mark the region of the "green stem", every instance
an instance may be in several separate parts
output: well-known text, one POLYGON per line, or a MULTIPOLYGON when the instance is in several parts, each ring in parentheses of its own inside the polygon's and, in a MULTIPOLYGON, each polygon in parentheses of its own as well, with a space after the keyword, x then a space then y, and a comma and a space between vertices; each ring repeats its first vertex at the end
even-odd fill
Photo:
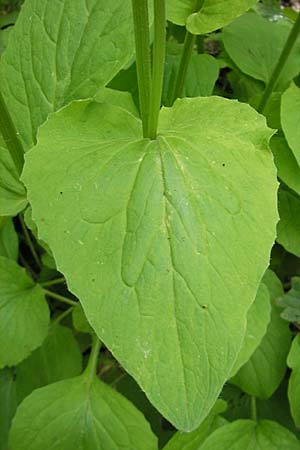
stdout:
POLYGON ((20 221, 24 234, 26 241, 34 260, 39 269, 41 268, 41 263, 38 255, 36 251, 33 243, 28 230, 27 228, 22 214, 19 214, 19 217, 20 221))
POLYGON ((292 50, 297 39, 300 31, 300 13, 298 16, 288 37, 277 63, 275 67, 261 99, 260 103, 258 107, 258 112, 263 113, 263 112, 274 89, 275 88, 279 78, 286 63, 292 50))
POLYGON ((8 149, 10 153, 18 174, 19 176, 22 171, 24 163, 24 150, 22 145, 20 141, 12 120, 1 92, 0 93, 0 131, 2 135, 8 149))
POLYGON ((89 379, 88 385, 90 386, 91 383, 96 374, 97 365, 99 352, 101 348, 102 344, 101 342, 95 334, 93 341, 92 347, 87 366, 85 370, 86 375, 88 376, 88 381, 89 379))
POLYGON ((54 325, 60 322, 66 317, 74 310, 75 306, 73 306, 69 308, 63 312, 59 315, 53 320, 52 325, 54 325))
POLYGON ((52 298, 67 304, 74 306, 78 305, 78 302, 72 300, 66 297, 51 291, 47 290, 48 289, 43 289, 44 293, 48 296, 52 298))
POLYGON ((51 280, 44 282, 42 282, 39 284, 43 287, 48 287, 53 286, 58 284, 62 284, 65 283, 65 279, 66 278, 63 277, 59 278, 51 280))
POLYGON ((251 417, 253 421, 257 421, 257 410, 256 401, 256 397, 252 396, 251 397, 251 417))
POLYGON ((156 138, 159 115, 161 104, 161 100, 163 84, 165 54, 166 30, 166 17, 165 0, 154 0, 154 33, 153 54, 152 77, 151 99, 149 123, 149 136, 151 140, 156 138))
MULTIPOLYGON (((191 34, 187 29, 186 31, 184 44, 180 62, 179 68, 176 79, 171 104, 173 104, 178 97, 179 99, 182 95, 186 78, 187 73, 194 46, 196 41, 196 35, 191 34)), ((193 11, 196 12, 200 10, 205 0, 196 0, 195 6, 193 11)))
POLYGON ((139 96, 141 115, 143 126, 143 134, 145 138, 149 138, 149 120, 150 108, 151 86, 151 69, 150 46, 149 21, 148 14, 148 0, 132 0, 132 4, 135 36, 136 56, 137 74, 139 90, 139 96))

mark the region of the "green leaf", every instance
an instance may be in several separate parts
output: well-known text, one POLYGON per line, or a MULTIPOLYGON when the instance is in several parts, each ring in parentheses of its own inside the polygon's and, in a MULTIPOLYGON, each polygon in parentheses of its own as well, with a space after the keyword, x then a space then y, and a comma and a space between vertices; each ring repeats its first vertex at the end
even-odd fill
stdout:
POLYGON ((7 444, 9 431, 11 424, 12 419, 15 413, 17 407, 17 403, 13 371, 10 369, 4 369, 0 371, 0 450, 7 450, 7 444))
MULTIPOLYGON (((249 13, 242 16, 226 27, 223 32, 223 40, 226 50, 230 57, 242 72, 258 80, 268 82, 275 67, 292 26, 291 22, 284 20, 270 21, 254 13, 249 13)), ((287 87, 289 82, 299 73, 300 67, 300 37, 294 46, 290 56, 282 71, 277 84, 274 90, 283 90, 287 87)))
MULTIPOLYGON (((209 55, 205 54, 192 54, 188 68, 182 97, 188 97, 209 96, 212 94, 214 86, 218 78, 219 72, 219 67, 216 59, 209 55)), ((175 79, 179 68, 181 55, 167 55, 166 59, 163 100, 165 105, 170 105, 171 103, 175 79)))
POLYGON ((288 366, 293 370, 289 379, 288 394, 291 412, 292 416, 297 427, 300 428, 300 346, 299 333, 294 339, 288 356, 287 361, 288 366))
POLYGON ((74 328, 78 331, 85 333, 92 333, 94 332, 87 319, 82 307, 79 303, 74 309, 72 313, 72 319, 74 328))
POLYGON ((0 217, 0 256, 3 256, 12 259, 16 261, 18 257, 18 236, 15 230, 12 220, 7 218, 0 217))
POLYGON ((194 431, 190 433, 183 433, 179 431, 175 434, 163 449, 164 450, 198 450, 200 446, 210 434, 220 427, 226 423, 218 421, 219 415, 226 410, 226 403, 222 400, 218 400, 216 404, 211 411, 207 417, 199 427, 194 431))
POLYGON ((248 106, 217 97, 177 100, 173 108, 164 108, 161 113, 158 139, 153 141, 142 139, 141 121, 124 110, 110 105, 82 102, 76 102, 51 117, 41 129, 36 147, 28 153, 23 177, 33 209, 33 217, 38 226, 39 234, 51 247, 60 271, 65 274, 70 290, 80 299, 88 319, 100 338, 129 373, 135 378, 156 408, 179 429, 187 431, 197 428, 212 407, 231 370, 244 338, 247 312, 254 299, 262 276, 269 262, 269 253, 275 236, 277 180, 271 154, 267 146, 271 131, 267 129, 264 118, 248 106), (85 272, 78 273, 78 267, 85 268, 85 272))
POLYGON ((193 0, 166 0, 168 20, 178 25, 186 25, 188 31, 194 34, 205 34, 216 30, 231 22, 234 19, 248 10, 251 6, 255 4, 256 0, 223 0, 219 1, 213 0, 204 0, 201 7, 197 9, 197 1, 193 0))
POLYGON ((293 277, 291 281, 291 289, 282 297, 278 301, 278 305, 286 309, 281 313, 281 317, 286 320, 300 326, 300 277, 293 277))
POLYGON ((4 257, 0 257, 0 321, 1 325, 0 330, 0 367, 16 365, 24 359, 34 350, 41 345, 48 332, 49 316, 49 312, 47 304, 45 300, 43 290, 30 279, 24 270, 13 261, 4 257))
POLYGON ((276 166, 278 170, 278 175, 281 180, 291 189, 295 191, 300 196, 300 168, 295 158, 284 137, 276 135, 271 138, 270 145, 271 149, 273 153, 276 166))
POLYGON ((261 342, 267 330, 268 325, 270 321, 271 308, 270 303, 270 296, 267 287, 262 283, 259 288, 254 302, 249 309, 247 316, 247 328, 245 338, 240 352, 232 370, 231 375, 235 375, 238 371, 249 359, 261 342))
POLYGON ((285 428, 275 422, 267 420, 256 422, 249 420, 240 420, 224 426, 215 431, 198 450, 239 450, 243 449, 252 450, 300 450, 300 444, 295 435, 285 428))
POLYGON ((280 189, 278 197, 278 206, 279 210, 280 220, 277 227, 277 236, 276 241, 280 244, 289 252, 299 257, 300 255, 300 235, 299 231, 300 223, 300 198, 298 195, 288 191, 284 189, 280 189))
POLYGON ((80 350, 71 330, 58 324, 53 324, 50 328, 49 333, 42 346, 37 349, 25 360, 18 365, 16 369, 16 386, 19 403, 21 401, 35 389, 61 380, 79 375, 82 369, 82 358, 80 350))
POLYGON ((300 118, 300 88, 293 83, 289 87, 282 96, 281 111, 281 121, 283 130, 289 146, 292 151, 295 158, 299 166, 300 163, 300 150, 299 145, 300 133, 298 125, 300 118))
POLYGON ((0 137, 0 216, 14 216, 24 209, 27 203, 25 188, 19 180, 19 176, 12 160, 9 152, 6 148, 1 140, 1 134, 0 137))
POLYGON ((256 397, 263 398, 268 398, 273 394, 280 384, 284 376, 286 369, 286 358, 289 350, 291 337, 288 324, 281 319, 280 314, 280 309, 276 306, 275 301, 284 294, 281 283, 273 272, 268 271, 263 280, 269 290, 272 303, 271 321, 268 326, 267 331, 259 346, 249 360, 230 381, 239 387, 245 392, 256 397))
POLYGON ((152 433, 148 424, 141 413, 126 399, 96 378, 91 383, 85 374, 82 376, 62 381, 36 390, 22 402, 18 409, 12 425, 10 436, 10 450, 41 450, 42 448, 54 450, 114 450, 153 450, 157 448, 156 439, 152 433))
POLYGON ((100 103, 106 103, 121 107, 131 113, 138 118, 139 114, 134 102, 131 94, 127 92, 123 92, 115 90, 108 88, 103 88, 95 95, 94 100, 100 103))
POLYGON ((1 89, 14 123, 27 150, 35 141, 37 129, 46 119, 48 114, 75 99, 88 98, 92 97, 114 77, 131 59, 134 53, 134 40, 131 0, 116 0, 112 2, 104 0, 32 0, 26 0, 10 38, 8 46, 1 60, 0 77, 1 89))

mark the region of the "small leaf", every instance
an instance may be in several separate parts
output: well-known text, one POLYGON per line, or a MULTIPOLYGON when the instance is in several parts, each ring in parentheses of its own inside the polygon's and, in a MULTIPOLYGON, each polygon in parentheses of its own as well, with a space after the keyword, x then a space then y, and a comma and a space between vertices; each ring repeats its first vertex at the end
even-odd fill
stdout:
POLYGON ((293 370, 289 379, 288 394, 291 412, 294 421, 297 427, 300 428, 300 345, 299 334, 294 338, 287 361, 288 366, 293 370))
POLYGON ((290 87, 286 90, 282 96, 281 113, 281 117, 282 127, 289 146, 292 151, 295 158, 298 164, 300 164, 300 151, 299 144, 300 134, 298 125, 300 118, 300 89, 295 83, 291 83, 290 87))
POLYGON ((112 2, 104 0, 50 0, 26 0, 10 38, 8 46, 1 59, 0 77, 1 89, 14 123, 27 150, 35 141, 37 129, 46 119, 48 114, 75 99, 89 98, 95 95, 101 87, 105 86, 134 55, 134 39, 131 0, 116 0, 112 2))
POLYGON ((41 345, 48 332, 49 316, 49 310, 44 295, 43 290, 30 279, 24 270, 13 261, 4 257, 0 257, 0 321, 1 325, 0 330, 0 367, 16 365, 24 359, 34 350, 41 345))
POLYGON ((72 313, 72 315, 73 325, 76 330, 85 333, 94 333, 94 332, 87 319, 82 307, 79 303, 74 309, 72 313))
POLYGON ((79 375, 82 369, 82 358, 80 350, 71 330, 58 324, 53 324, 50 328, 49 334, 44 341, 41 347, 37 349, 25 360, 18 365, 16 369, 16 386, 19 403, 21 401, 35 389, 54 382, 79 375))
POLYGON ((0 217, 0 255, 16 261, 18 257, 18 236, 15 230, 13 223, 11 219, 7 218, 0 217))
MULTIPOLYGON (((12 160, 8 150, 4 147, 2 142, 2 147, 0 143, 0 181, 1 179, 0 188, 0 216, 15 216, 26 207, 27 202, 25 189, 23 185, 19 180, 18 174, 12 160)), ((1 141, 1 134, 0 139, 1 141)))
POLYGON ((196 0, 167 0, 167 16, 170 21, 178 25, 185 25, 190 33, 195 34, 205 34, 216 30, 231 22, 234 19, 248 10, 249 8, 255 4, 256 0, 222 0, 218 1, 214 0, 204 0, 202 6, 197 10, 195 10, 196 0))
POLYGON ((267 287, 262 283, 259 288, 254 302, 251 306, 247 315, 247 328, 245 338, 242 347, 232 370, 232 376, 236 374, 238 371, 249 359, 261 342, 267 330, 268 325, 270 321, 271 306, 270 305, 270 296, 267 287))
POLYGON ((22 402, 18 409, 11 428, 9 444, 10 450, 39 450, 43 449, 60 450, 124 450, 153 450, 157 448, 156 439, 152 433, 148 424, 141 413, 126 399, 96 378, 90 383, 88 377, 84 374, 82 376, 58 382, 36 390, 22 402))
POLYGON ((284 295, 278 299, 278 305, 284 308, 284 310, 281 314, 282 318, 299 326, 300 326, 300 277, 293 277, 291 281, 291 289, 284 295))
POLYGON ((300 197, 296 193, 290 192, 284 189, 280 189, 278 199, 278 206, 280 218, 277 228, 277 236, 276 241, 280 244, 289 252, 299 257, 300 255, 300 235, 299 231, 300 223, 300 197))
POLYGON ((271 153, 266 145, 272 132, 266 127, 264 118, 248 106, 217 97, 177 100, 173 108, 164 108, 161 113, 158 138, 152 141, 142 138, 141 121, 123 109, 110 105, 85 102, 76 102, 53 115, 41 129, 37 146, 27 154, 24 177, 40 237, 50 245, 59 269, 66 277, 69 288, 80 300, 88 319, 100 338, 129 373, 135 378, 157 409, 181 430, 189 431, 198 427, 215 402, 222 387, 228 377, 244 338, 247 312, 253 301, 262 276, 269 262, 269 252, 274 240, 277 217, 277 181, 271 153))
POLYGON ((300 195, 300 168, 297 161, 287 143, 284 137, 276 135, 271 138, 270 145, 271 149, 273 153, 276 166, 278 170, 278 175, 281 180, 291 189, 300 195))
POLYGON ((269 290, 272 303, 271 321, 268 326, 267 331, 259 346, 249 360, 230 381, 239 387, 245 392, 251 395, 261 398, 268 398, 273 394, 280 384, 284 376, 286 369, 286 358, 289 350, 291 338, 291 334, 287 323, 282 320, 280 316, 280 309, 276 306, 275 301, 284 294, 281 283, 273 272, 268 271, 263 280, 269 290))
POLYGON ((259 421, 258 423, 250 420, 238 420, 222 427, 215 431, 198 450, 239 450, 243 449, 252 450, 300 450, 300 444, 295 435, 293 434, 287 429, 283 427, 276 422, 265 420, 259 421))
POLYGON ((4 369, 0 371, 0 450, 7 450, 8 437, 12 419, 15 413, 17 406, 17 402, 14 379, 14 375, 12 369, 4 369))
MULTIPOLYGON (((223 30, 223 40, 226 51, 237 66, 246 74, 256 79, 267 83, 271 76, 293 25, 287 20, 270 21, 262 17, 255 13, 249 13, 242 16, 237 19, 223 30)), ((300 37, 293 48, 289 58, 284 66, 275 89, 276 90, 284 90, 292 79, 299 73, 300 67, 300 37)))

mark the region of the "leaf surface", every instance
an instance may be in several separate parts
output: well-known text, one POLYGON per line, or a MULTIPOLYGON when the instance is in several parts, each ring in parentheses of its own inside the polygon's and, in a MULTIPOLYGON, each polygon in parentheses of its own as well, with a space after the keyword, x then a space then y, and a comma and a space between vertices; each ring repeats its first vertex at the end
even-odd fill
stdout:
POLYGON ((250 420, 239 420, 224 426, 214 432, 198 450, 239 450, 243 449, 252 450, 277 450, 281 449, 298 450, 300 449, 300 444, 295 435, 285 428, 280 425, 276 422, 265 420, 259 421, 258 423, 250 420))
POLYGON ((296 84, 292 82, 290 86, 284 93, 282 96, 281 111, 281 121, 283 130, 289 146, 293 152, 295 158, 299 166, 300 163, 300 149, 299 145, 300 135, 299 126, 298 126, 300 118, 300 88, 296 84))
POLYGON ((277 180, 271 154, 267 146, 271 131, 267 129, 264 119, 248 106, 216 97, 178 100, 173 108, 162 109, 157 141, 142 139, 141 122, 123 109, 103 104, 77 102, 53 115, 41 129, 37 147, 28 153, 23 179, 27 187, 40 237, 50 245, 60 270, 66 276, 69 288, 80 299, 88 319, 100 338, 131 375, 135 378, 157 409, 180 429, 188 431, 196 428, 209 412, 229 374, 244 338, 247 313, 269 261, 269 253, 275 236, 277 180))
POLYGON ((10 436, 10 450, 39 450, 43 448, 54 450, 110 450, 157 450, 156 439, 152 433, 148 424, 141 413, 126 399, 96 378, 90 383, 87 375, 58 382, 36 390, 22 402, 18 409, 12 425, 10 436))
POLYGON ((15 413, 17 406, 17 400, 15 388, 14 378, 14 374, 12 369, 5 368, 5 369, 0 370, 0 450, 7 450, 7 445, 8 437, 12 419, 15 413))
POLYGON ((300 255, 300 235, 299 231, 300 223, 300 198, 297 194, 288 191, 284 189, 280 189, 278 197, 278 201, 280 220, 277 227, 277 236, 276 241, 280 244, 289 252, 299 257, 300 255))
MULTIPOLYGON (((223 40, 226 51, 237 66, 246 74, 256 79, 268 83, 292 27, 291 23, 285 20, 280 20, 276 22, 268 20, 255 13, 248 13, 238 18, 224 29, 223 34, 223 40)), ((284 90, 292 79, 299 73, 300 67, 300 37, 296 43, 282 71, 277 84, 274 90, 284 90)))
POLYGON ((43 290, 30 279, 24 270, 14 261, 4 257, 0 257, 0 321, 1 325, 0 330, 0 367, 16 365, 30 354, 34 350, 41 345, 48 332, 49 316, 49 310, 44 295, 43 290))
POLYGON ((92 97, 114 77, 122 67, 128 63, 134 54, 134 45, 131 0, 114 0, 113 2, 104 0, 59 0, 27 0, 23 6, 16 25, 10 36, 9 44, 2 58, 0 71, 1 89, 16 128, 27 150, 35 141, 37 129, 46 119, 48 114, 73 100, 92 97))
POLYGON ((300 195, 300 168, 296 159, 292 151, 289 147, 284 137, 275 135, 277 136, 273 136, 270 142, 270 146, 274 156, 274 160, 278 171, 278 177, 291 189, 300 195))
POLYGON ((0 217, 0 256, 3 256, 12 259, 16 261, 18 257, 18 236, 15 230, 13 223, 11 219, 7 218, 0 217))
POLYGON ((194 34, 205 34, 216 30, 226 25, 234 19, 249 9, 255 2, 255 0, 222 0, 218 1, 214 0, 205 0, 200 8, 197 8, 197 0, 166 0, 167 10, 167 16, 170 21, 178 25, 186 25, 188 31, 194 34))
POLYGON ((267 286, 269 290, 272 304, 271 320, 268 326, 267 331, 260 344, 249 360, 239 371, 231 381, 238 386, 245 392, 251 395, 261 398, 268 398, 273 394, 280 384, 284 376, 286 369, 286 360, 290 345, 291 337, 288 324, 280 318, 280 309, 276 306, 275 301, 283 295, 283 289, 280 281, 273 272, 268 271, 264 278, 264 282, 267 286))
POLYGON ((294 338, 287 361, 288 365, 292 370, 289 380, 288 391, 288 395, 290 406, 291 413, 296 426, 299 428, 300 426, 300 347, 299 334, 294 338))
POLYGON ((53 324, 50 328, 49 333, 44 341, 42 346, 37 349, 25 360, 20 363, 16 369, 16 388, 19 402, 28 395, 35 389, 61 380, 79 375, 82 369, 82 356, 78 345, 70 329, 58 324, 53 324))
POLYGON ((254 302, 249 309, 247 316, 247 328, 245 338, 240 352, 232 370, 232 375, 236 374, 237 372, 249 359, 261 342, 267 330, 268 325, 270 321, 271 306, 270 305, 270 296, 267 287, 262 283, 259 288, 254 302))

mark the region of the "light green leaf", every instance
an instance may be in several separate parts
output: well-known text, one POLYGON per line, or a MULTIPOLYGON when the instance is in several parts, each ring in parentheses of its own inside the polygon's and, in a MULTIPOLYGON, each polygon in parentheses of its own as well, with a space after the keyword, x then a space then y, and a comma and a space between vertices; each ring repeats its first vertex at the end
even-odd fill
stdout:
POLYGON ((249 420, 239 420, 224 426, 214 432, 198 450, 239 450, 243 449, 252 450, 300 450, 300 444, 295 435, 293 434, 287 429, 275 422, 267 420, 256 422, 249 420))
POLYGON ((1 134, 0 137, 0 216, 14 216, 24 209, 27 203, 26 194, 23 184, 19 180, 17 172, 10 155, 8 150, 3 146, 3 142, 1 142, 1 134))
POLYGON ((286 370, 286 359, 290 346, 291 336, 288 324, 280 318, 280 309, 276 306, 275 301, 283 295, 283 289, 280 281, 273 272, 268 271, 263 280, 269 290, 272 303, 271 321, 268 326, 267 331, 260 344, 250 359, 238 372, 231 382, 238 386, 245 392, 251 395, 261 398, 268 398, 275 392, 283 378, 286 370))
POLYGON ((170 21, 178 25, 186 25, 188 31, 194 34, 205 34, 216 30, 228 24, 234 19, 248 10, 251 6, 255 4, 256 0, 203 0, 201 7, 197 8, 197 0, 166 0, 167 10, 167 16, 170 21))
POLYGON ((73 377, 80 374, 82 369, 82 358, 80 350, 71 330, 58 324, 53 324, 50 328, 49 333, 42 346, 37 349, 25 360, 18 365, 16 369, 16 386, 18 398, 18 403, 22 400, 35 389, 54 382, 73 377))
POLYGON ((219 421, 220 417, 219 415, 226 410, 227 404, 222 400, 218 400, 216 404, 211 411, 207 417, 199 427, 194 431, 190 433, 183 433, 179 431, 175 433, 175 434, 163 449, 164 450, 198 450, 200 446, 210 434, 220 427, 226 424, 226 421, 222 422, 219 421))
POLYGON ((287 251, 299 257, 300 255, 300 231, 299 233, 300 225, 300 198, 298 195, 288 191, 284 189, 280 189, 278 199, 278 204, 279 210, 280 220, 277 227, 277 242, 283 246, 287 251))
POLYGON ((70 290, 80 299, 88 319, 100 338, 129 373, 135 378, 157 409, 181 430, 189 431, 196 428, 209 412, 231 370, 244 338, 247 312, 254 299, 262 276, 269 262, 269 253, 275 236, 277 189, 276 171, 267 145, 271 132, 265 125, 265 120, 247 105, 216 97, 177 100, 173 108, 164 108, 161 113, 158 139, 153 141, 142 139, 141 121, 124 110, 110 105, 82 102, 74 103, 51 117, 41 129, 36 147, 27 154, 24 178, 40 237, 50 245, 60 270, 66 277, 70 290))
POLYGON ((263 337, 266 333, 268 325, 270 321, 271 306, 270 305, 270 295, 266 286, 262 283, 259 288, 254 302, 249 309, 247 316, 247 328, 245 338, 240 352, 232 370, 231 375, 235 375, 238 371, 249 359, 261 342, 263 337))
POLYGON ((18 236, 15 230, 12 220, 8 218, 0 217, 0 256, 3 256, 12 259, 16 261, 18 257, 18 236))
POLYGON ((13 261, 4 257, 0 257, 0 321, 1 325, 0 330, 0 367, 16 365, 24 359, 34 350, 41 345, 48 332, 49 316, 49 311, 42 289, 29 278, 25 271, 13 261))
POLYGON ((300 428, 300 345, 299 334, 294 338, 287 361, 288 366, 293 370, 289 379, 288 394, 291 412, 294 421, 297 427, 300 428))
MULTIPOLYGON (((226 27, 223 32, 223 40, 226 50, 230 57, 242 72, 254 78, 266 82, 268 82, 286 41, 292 26, 291 22, 284 20, 270 21, 262 17, 255 13, 249 13, 242 16, 226 27)), ((300 37, 294 46, 289 58, 283 69, 276 86, 274 90, 283 90, 287 87, 289 82, 299 73, 300 67, 300 37)))
POLYGON ((10 369, 4 369, 0 371, 0 450, 7 450, 7 445, 9 430, 11 425, 11 421, 15 413, 17 407, 17 403, 13 371, 10 369))
POLYGON ((156 439, 152 433, 148 424, 141 413, 127 400, 108 386, 101 382, 95 377, 91 383, 85 374, 82 376, 58 382, 36 390, 22 402, 18 409, 12 425, 10 436, 10 450, 39 450, 43 449, 60 450, 124 450, 153 450, 157 448, 156 439))
POLYGON ((103 88, 95 95, 94 100, 100 103, 108 103, 113 105, 118 106, 126 110, 138 118, 139 114, 134 102, 131 93, 119 91, 108 88, 103 88))
POLYGON ((299 144, 300 136, 299 126, 298 126, 300 118, 300 88, 293 83, 292 82, 290 86, 282 96, 281 111, 281 121, 283 130, 289 146, 292 151, 295 158, 298 164, 300 164, 300 148, 299 144))
POLYGON ((300 196, 300 168, 295 158, 284 137, 276 135, 277 136, 273 136, 270 142, 270 146, 273 153, 276 166, 278 170, 278 175, 281 180, 291 189, 295 191, 300 196))
POLYGON ((88 98, 93 96, 113 78, 131 59, 134 53, 134 39, 131 0, 116 0, 112 2, 105 0, 46 0, 26 0, 10 38, 8 46, 1 59, 0 77, 1 89, 14 123, 27 150, 35 141, 37 129, 46 119, 48 114, 75 99, 88 98))
POLYGON ((72 313, 73 327, 77 330, 84 333, 93 333, 93 330, 88 322, 82 307, 79 303, 74 309, 72 313))
MULTIPOLYGON (((205 54, 193 54, 190 60, 186 76, 182 97, 188 97, 209 96, 212 94, 214 86, 218 78, 219 72, 219 66, 216 59, 209 55, 205 54)), ((165 106, 171 104, 175 80, 179 68, 181 55, 167 55, 165 69, 164 89, 163 98, 165 106)))

